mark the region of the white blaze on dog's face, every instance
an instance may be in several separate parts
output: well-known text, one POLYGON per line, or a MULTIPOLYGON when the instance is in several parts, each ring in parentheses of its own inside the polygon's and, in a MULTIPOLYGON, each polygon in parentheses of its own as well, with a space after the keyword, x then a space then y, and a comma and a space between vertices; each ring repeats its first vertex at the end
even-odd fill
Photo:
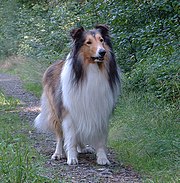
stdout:
POLYGON ((92 59, 96 62, 102 62, 104 59, 104 57, 106 53, 104 40, 100 34, 99 33, 95 33, 91 32, 91 33, 86 35, 85 44, 86 48, 83 49, 85 49, 87 54, 91 56, 92 59))

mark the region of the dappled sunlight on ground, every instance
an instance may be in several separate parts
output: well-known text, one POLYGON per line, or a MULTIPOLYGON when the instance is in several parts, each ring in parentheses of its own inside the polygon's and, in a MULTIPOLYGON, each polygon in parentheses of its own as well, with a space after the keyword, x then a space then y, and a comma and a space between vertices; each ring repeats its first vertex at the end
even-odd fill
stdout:
POLYGON ((35 106, 31 107, 24 107, 21 109, 25 112, 40 112, 40 106, 35 106))

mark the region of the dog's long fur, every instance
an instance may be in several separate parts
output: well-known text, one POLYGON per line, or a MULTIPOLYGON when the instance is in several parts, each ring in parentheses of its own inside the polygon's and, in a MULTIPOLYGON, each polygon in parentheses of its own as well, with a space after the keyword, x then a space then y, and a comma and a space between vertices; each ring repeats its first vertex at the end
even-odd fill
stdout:
POLYGON ((120 79, 119 78, 118 71, 109 35, 109 28, 105 25, 97 25, 94 30, 86 31, 83 27, 71 30, 71 36, 73 39, 73 46, 71 51, 65 61, 59 61, 50 66, 45 73, 43 79, 43 92, 41 100, 41 112, 35 120, 35 127, 44 131, 51 130, 56 134, 57 142, 56 149, 51 159, 59 159, 63 157, 63 142, 68 164, 78 164, 77 151, 84 151, 85 145, 91 145, 96 151, 97 159, 97 163, 102 165, 110 163, 106 156, 105 149, 108 131, 108 121, 117 100, 119 92, 120 79))

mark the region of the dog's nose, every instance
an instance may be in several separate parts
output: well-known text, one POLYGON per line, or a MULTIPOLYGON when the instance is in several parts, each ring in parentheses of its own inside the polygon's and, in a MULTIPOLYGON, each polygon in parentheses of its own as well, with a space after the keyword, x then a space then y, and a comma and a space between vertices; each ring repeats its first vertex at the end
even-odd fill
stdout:
POLYGON ((100 49, 99 51, 99 55, 102 57, 104 57, 104 56, 106 53, 105 49, 100 49))

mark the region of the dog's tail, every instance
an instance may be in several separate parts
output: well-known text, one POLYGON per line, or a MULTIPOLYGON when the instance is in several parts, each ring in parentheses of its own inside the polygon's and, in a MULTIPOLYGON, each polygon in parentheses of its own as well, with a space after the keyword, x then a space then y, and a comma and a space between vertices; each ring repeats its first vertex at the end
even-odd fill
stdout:
POLYGON ((34 123, 35 128, 39 131, 46 132, 51 130, 51 126, 49 122, 50 118, 50 113, 51 115, 50 109, 48 105, 48 100, 45 94, 45 92, 43 92, 41 99, 41 113, 35 118, 34 123))

